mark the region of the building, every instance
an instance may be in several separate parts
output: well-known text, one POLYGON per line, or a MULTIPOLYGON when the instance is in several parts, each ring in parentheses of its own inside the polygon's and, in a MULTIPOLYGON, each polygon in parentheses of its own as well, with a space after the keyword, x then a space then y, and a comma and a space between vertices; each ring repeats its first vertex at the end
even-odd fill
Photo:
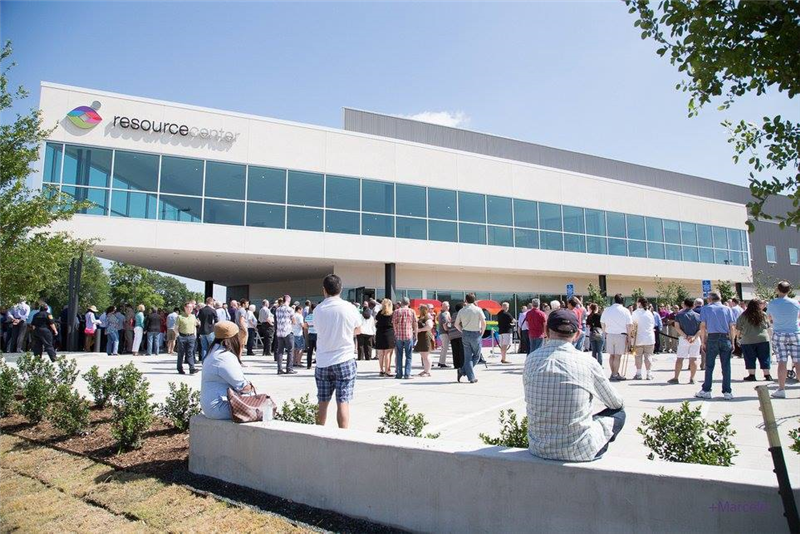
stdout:
MULTIPOLYGON (((97 237, 96 255, 179 275, 227 286, 229 297, 272 298, 287 292, 297 297, 321 298, 321 277, 332 271, 341 276, 352 300, 388 294, 458 301, 467 289, 483 297, 523 304, 535 295, 547 299, 585 293, 589 284, 630 295, 636 287, 655 296, 657 279, 679 281, 700 294, 702 280, 731 280, 747 293, 760 254, 748 240, 744 200, 725 193, 730 186, 700 179, 480 134, 346 109, 344 130, 340 130, 42 82, 40 106, 46 127, 57 126, 42 148, 40 180, 43 188, 55 188, 95 205, 57 227, 80 237, 97 237)), ((774 243, 785 256, 786 239, 774 243)))

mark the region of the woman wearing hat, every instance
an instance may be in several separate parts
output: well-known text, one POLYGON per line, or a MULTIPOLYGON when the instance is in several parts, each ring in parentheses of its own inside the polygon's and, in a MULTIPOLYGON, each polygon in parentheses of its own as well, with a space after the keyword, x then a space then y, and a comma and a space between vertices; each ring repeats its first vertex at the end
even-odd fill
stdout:
POLYGON ((85 317, 85 327, 84 332, 85 336, 84 351, 89 352, 93 350, 97 326, 102 323, 95 315, 99 310, 93 305, 88 308, 85 317))
POLYGON ((253 391, 252 384, 245 379, 240 361, 237 356, 241 351, 241 344, 239 336, 239 327, 231 321, 222 321, 215 324, 214 329, 214 340, 203 363, 202 369, 201 392, 201 407, 205 416, 212 419, 231 419, 231 413, 227 393, 229 387, 240 393, 249 393, 253 391))

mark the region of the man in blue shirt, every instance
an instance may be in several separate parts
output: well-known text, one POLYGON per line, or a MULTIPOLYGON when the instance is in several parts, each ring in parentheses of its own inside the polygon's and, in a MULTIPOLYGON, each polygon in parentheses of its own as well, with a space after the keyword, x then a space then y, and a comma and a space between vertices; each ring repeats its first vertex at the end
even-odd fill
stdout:
POLYGON ((700 336, 706 349, 706 357, 705 378, 702 388, 694 397, 708 400, 712 397, 711 393, 713 373, 717 355, 719 355, 723 377, 722 391, 725 400, 732 400, 731 383, 731 364, 732 342, 735 326, 734 314, 728 306, 722 304, 720 294, 716 291, 709 293, 709 304, 701 308, 700 315, 701 322, 700 329, 700 336))
POLYGON ((774 352, 778 360, 778 374, 779 388, 772 394, 772 398, 785 398, 785 386, 787 377, 788 359, 792 359, 796 369, 800 360, 800 328, 798 321, 800 314, 800 303, 788 296, 792 289, 788 281, 781 281, 777 287, 777 298, 770 301, 767 307, 767 312, 773 326, 773 335, 772 342, 774 352))

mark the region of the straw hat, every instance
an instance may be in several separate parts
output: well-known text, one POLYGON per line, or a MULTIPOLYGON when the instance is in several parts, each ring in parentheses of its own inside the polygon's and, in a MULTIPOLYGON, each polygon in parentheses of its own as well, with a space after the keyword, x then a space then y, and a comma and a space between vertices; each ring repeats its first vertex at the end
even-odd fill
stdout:
POLYGON ((239 334, 239 328, 234 322, 230 321, 222 321, 215 324, 214 329, 214 333, 215 339, 226 339, 234 337, 239 334))
POLYGON ((97 310, 96 306, 93 305, 88 308, 88 309, 93 312, 98 312, 98 308, 97 310))

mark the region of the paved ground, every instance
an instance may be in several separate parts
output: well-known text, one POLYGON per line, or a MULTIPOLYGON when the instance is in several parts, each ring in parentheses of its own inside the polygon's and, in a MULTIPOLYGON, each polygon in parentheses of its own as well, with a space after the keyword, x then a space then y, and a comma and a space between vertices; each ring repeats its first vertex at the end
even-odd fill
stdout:
MULTIPOLYGON (((497 434, 499 426, 497 419, 500 409, 512 408, 523 415, 525 408, 521 375, 525 356, 514 354, 510 365, 502 365, 484 349, 489 362, 487 369, 482 365, 477 368, 478 384, 456 383, 454 370, 433 368, 432 377, 401 380, 379 377, 377 361, 359 362, 359 372, 354 401, 351 406, 352 428, 367 431, 376 431, 384 404, 391 395, 401 395, 414 412, 422 412, 430 423, 425 432, 441 432, 441 439, 480 444, 478 433, 497 434)), ((676 408, 686 399, 694 406, 700 405, 705 418, 716 419, 726 414, 732 414, 732 425, 738 434, 733 438, 741 453, 734 461, 736 466, 771 471, 772 465, 754 386, 758 383, 742 382, 745 372, 742 358, 733 360, 733 402, 721 399, 721 374, 717 366, 712 401, 703 401, 692 398, 700 385, 687 385, 688 371, 684 371, 681 385, 666 385, 666 380, 671 378, 674 359, 667 355, 657 355, 654 364, 655 381, 627 381, 616 385, 625 399, 629 422, 608 454, 615 456, 645 459, 648 452, 636 430, 643 413, 655 413, 658 406, 676 408)), ((268 393, 280 402, 309 393, 314 400, 316 391, 312 370, 301 367, 296 375, 277 376, 273 357, 245 356, 245 373, 259 391, 268 393)), ((154 401, 161 402, 168 392, 168 381, 183 381, 196 388, 200 388, 200 375, 177 375, 173 355, 136 357, 137 364, 150 382, 154 401)), ((787 388, 787 399, 772 401, 780 425, 782 444, 787 445, 789 429, 800 427, 800 386, 793 384, 787 388)), ((81 372, 96 364, 103 371, 133 360, 131 356, 108 357, 104 354, 76 353, 81 372)), ((800 484, 800 455, 785 448, 785 455, 795 482, 800 484)), ((421 370, 419 355, 414 355, 414 375, 421 370)), ((83 380, 79 379, 78 388, 88 396, 83 380)), ((331 412, 327 424, 335 424, 335 416, 331 412)), ((633 376, 632 358, 627 376, 633 376)))

